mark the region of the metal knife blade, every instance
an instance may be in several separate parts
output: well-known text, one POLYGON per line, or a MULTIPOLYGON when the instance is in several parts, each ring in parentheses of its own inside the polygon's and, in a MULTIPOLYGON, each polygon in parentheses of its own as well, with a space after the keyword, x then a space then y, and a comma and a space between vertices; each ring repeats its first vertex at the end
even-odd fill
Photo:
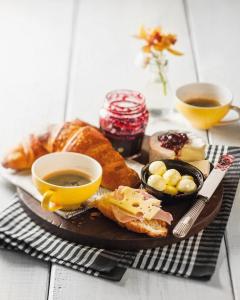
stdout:
POLYGON ((182 217, 173 230, 173 235, 179 238, 184 238, 188 233, 194 224, 200 214, 223 178, 225 174, 231 165, 234 159, 234 157, 230 155, 226 154, 226 155, 221 156, 217 164, 208 177, 205 181, 197 197, 196 201, 189 211, 182 217))

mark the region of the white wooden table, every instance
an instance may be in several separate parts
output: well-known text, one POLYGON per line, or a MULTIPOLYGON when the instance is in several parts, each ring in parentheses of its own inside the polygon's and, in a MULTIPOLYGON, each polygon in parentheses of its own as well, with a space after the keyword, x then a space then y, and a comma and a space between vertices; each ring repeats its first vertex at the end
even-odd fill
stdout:
MULTIPOLYGON (((161 25, 168 30, 177 33, 179 38, 177 48, 186 54, 180 58, 172 57, 171 62, 170 76, 173 87, 192 81, 208 81, 227 85, 235 94, 235 103, 240 103, 239 69, 240 69, 239 0, 170 0, 40 0, 0 0, 0 126, 1 154, 21 137, 43 124, 79 117, 95 124, 98 120, 98 112, 107 91, 123 87, 142 91, 146 83, 145 72, 134 67, 134 59, 140 45, 132 37, 140 25, 161 25)), ((240 221, 239 190, 237 194, 220 253, 215 274, 209 282, 205 283, 129 269, 121 282, 116 283, 94 278, 62 267, 41 262, 20 254, 6 251, 0 251, 0 299, 33 300, 52 299, 56 300, 95 299, 114 300, 123 299, 165 299, 170 300, 180 298, 187 300, 197 299, 214 300, 240 299, 240 221)), ((197 133, 214 143, 221 143, 240 146, 240 123, 236 125, 197 133)), ((7 206, 15 189, 0 178, 0 210, 7 206)), ((168 124, 162 121, 150 124, 148 134, 159 128, 187 128, 188 124, 179 116, 175 121, 168 124)))

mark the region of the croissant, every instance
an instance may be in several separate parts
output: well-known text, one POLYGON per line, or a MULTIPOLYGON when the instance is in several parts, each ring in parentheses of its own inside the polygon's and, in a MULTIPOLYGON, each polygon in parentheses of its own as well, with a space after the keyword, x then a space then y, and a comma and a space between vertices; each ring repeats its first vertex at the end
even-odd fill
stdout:
POLYGON ((24 141, 16 147, 10 150, 2 162, 3 167, 20 171, 19 170, 29 169, 35 160, 39 157, 48 153, 60 151, 78 152, 79 153, 85 154, 97 160, 101 165, 103 169, 103 173, 102 186, 111 190, 116 189, 119 185, 124 185, 132 187, 137 187, 141 183, 138 174, 132 169, 127 166, 122 156, 116 151, 114 149, 111 144, 98 129, 80 120, 76 120, 71 122, 66 122, 60 125, 53 125, 48 128, 46 133, 38 135, 32 134, 24 141))

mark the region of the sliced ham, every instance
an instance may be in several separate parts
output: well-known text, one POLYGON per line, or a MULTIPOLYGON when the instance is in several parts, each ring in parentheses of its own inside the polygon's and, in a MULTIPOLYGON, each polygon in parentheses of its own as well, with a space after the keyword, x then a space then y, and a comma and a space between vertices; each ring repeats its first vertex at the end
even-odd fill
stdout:
POLYGON ((112 210, 115 217, 119 222, 125 223, 136 220, 143 221, 143 215, 140 213, 135 216, 132 215, 117 207, 113 205, 112 206, 112 210))
MULTIPOLYGON (((135 220, 144 221, 143 214, 141 213, 135 216, 129 213, 114 205, 112 205, 112 211, 115 217, 119 222, 123 223, 127 223, 135 220)), ((172 214, 163 210, 159 207, 159 210, 153 218, 155 220, 159 220, 164 221, 168 224, 170 225, 173 219, 172 214)), ((114 192, 114 198, 120 201, 123 200, 124 196, 124 189, 127 187, 121 186, 116 190, 114 192)), ((137 192, 142 195, 144 201, 153 198, 152 195, 151 195, 144 190, 142 189, 138 190, 136 189, 137 192)))
POLYGON ((143 195, 144 199, 144 200, 148 200, 148 199, 152 198, 152 195, 151 195, 144 190, 142 189, 143 190, 139 190, 139 194, 140 193, 143 195))
POLYGON ((160 208, 156 215, 155 215, 153 219, 160 220, 164 221, 170 225, 171 225, 171 223, 173 219, 172 215, 171 214, 171 213, 165 211, 160 208))
MULTIPOLYGON (((112 210, 115 217, 118 221, 122 223, 127 223, 136 220, 143 221, 143 217, 142 215, 138 215, 134 216, 117 207, 114 205, 112 205, 112 210)), ((153 219, 158 220, 164 221, 170 225, 173 219, 171 213, 165 211, 159 208, 159 210, 153 219)))
POLYGON ((129 214, 121 209, 114 205, 112 205, 112 211, 115 217, 118 221, 122 223, 127 223, 135 220, 138 218, 135 216, 133 216, 129 214))

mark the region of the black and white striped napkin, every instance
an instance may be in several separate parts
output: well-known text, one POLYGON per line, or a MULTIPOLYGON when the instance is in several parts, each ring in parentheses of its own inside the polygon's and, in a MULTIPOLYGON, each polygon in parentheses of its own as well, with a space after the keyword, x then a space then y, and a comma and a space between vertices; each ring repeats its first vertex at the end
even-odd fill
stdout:
POLYGON ((0 214, 0 247, 23 252, 33 257, 46 261, 59 264, 91 275, 117 281, 120 280, 128 267, 174 275, 183 277, 208 280, 214 272, 222 239, 231 209, 240 176, 240 148, 236 147, 218 146, 208 146, 207 157, 211 162, 216 163, 220 155, 228 152, 235 156, 235 161, 230 169, 224 179, 224 192, 223 203, 220 211, 214 222, 196 235, 178 243, 168 246, 145 250, 135 251, 112 251, 84 246, 64 240, 46 231, 34 222, 23 209, 17 195, 15 196, 12 205, 10 206, 0 214))

